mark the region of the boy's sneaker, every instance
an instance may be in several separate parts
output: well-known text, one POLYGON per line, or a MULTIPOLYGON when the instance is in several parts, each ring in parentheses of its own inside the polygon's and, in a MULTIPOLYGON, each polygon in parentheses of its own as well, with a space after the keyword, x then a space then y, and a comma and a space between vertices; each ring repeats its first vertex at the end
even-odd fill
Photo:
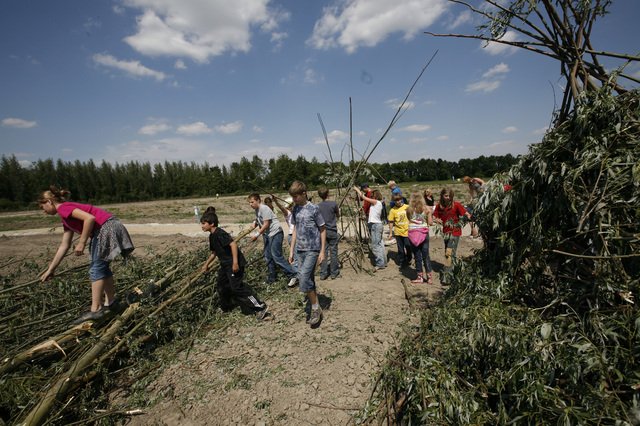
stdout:
POLYGON ((316 309, 311 309, 309 320, 306 322, 312 327, 319 324, 322 318, 322 310, 323 309, 320 308, 316 309))
POLYGON ((269 314, 266 304, 265 307, 261 310, 256 312, 255 315, 255 316, 258 321, 262 321, 266 319, 269 314))
POLYGON ((110 305, 103 305, 103 310, 105 310, 105 313, 117 313, 123 310, 124 306, 125 307, 118 297, 116 297, 111 303, 110 305))
POLYGON ((298 280, 297 276, 293 276, 289 281, 287 285, 288 288, 292 288, 296 286, 298 284, 298 280))
POLYGON ((333 280, 340 278, 342 278, 341 274, 339 273, 336 275, 332 275, 331 278, 333 280))

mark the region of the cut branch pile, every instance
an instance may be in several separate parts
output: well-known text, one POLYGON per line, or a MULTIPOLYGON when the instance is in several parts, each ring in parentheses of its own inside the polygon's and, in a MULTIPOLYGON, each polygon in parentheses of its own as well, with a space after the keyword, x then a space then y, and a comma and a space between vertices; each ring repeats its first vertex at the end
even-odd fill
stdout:
POLYGON ((361 416, 367 422, 415 424, 637 424, 640 418, 640 313, 635 300, 640 291, 640 93, 633 91, 614 98, 607 89, 583 94, 571 118, 553 130, 506 174, 493 178, 474 211, 486 244, 467 265, 458 263, 452 285, 438 305, 425 313, 418 333, 407 337, 390 357, 377 384, 376 392, 361 416))

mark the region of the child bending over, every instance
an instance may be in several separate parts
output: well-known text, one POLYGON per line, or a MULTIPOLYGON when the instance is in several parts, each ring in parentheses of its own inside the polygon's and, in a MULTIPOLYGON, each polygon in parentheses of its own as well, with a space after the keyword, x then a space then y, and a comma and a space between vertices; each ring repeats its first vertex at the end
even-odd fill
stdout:
POLYGON ((75 323, 101 318, 107 311, 116 307, 115 288, 113 274, 109 266, 110 262, 120 254, 125 257, 134 250, 134 246, 126 229, 122 223, 110 213, 92 205, 66 201, 70 195, 70 191, 51 186, 49 190, 43 192, 38 200, 40 208, 48 215, 60 215, 64 231, 61 243, 47 270, 41 276, 42 283, 52 278, 56 269, 66 254, 71 245, 74 233, 81 234, 73 252, 78 256, 83 254, 87 243, 90 241, 90 250, 91 260, 89 274, 92 285, 92 301, 90 311, 78 318, 75 323))

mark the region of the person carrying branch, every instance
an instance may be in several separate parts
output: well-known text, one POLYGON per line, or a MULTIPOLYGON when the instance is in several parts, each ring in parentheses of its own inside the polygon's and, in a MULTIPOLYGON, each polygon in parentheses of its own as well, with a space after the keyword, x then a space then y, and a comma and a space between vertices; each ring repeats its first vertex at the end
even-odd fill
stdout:
POLYGON ((370 245, 376 271, 386 268, 386 256, 383 235, 384 226, 383 221, 383 210, 382 195, 380 191, 376 189, 372 192, 371 196, 363 194, 362 190, 355 186, 353 188, 359 198, 369 203, 370 207, 368 217, 368 226, 370 237, 370 245))
POLYGON ((259 235, 263 235, 264 247, 264 256, 268 270, 268 276, 266 282, 269 284, 276 282, 277 274, 276 265, 284 272, 288 280, 288 287, 294 287, 297 283, 297 271, 292 265, 288 264, 283 255, 282 248, 284 237, 283 229, 272 208, 261 202, 261 196, 257 193, 252 193, 247 199, 249 204, 255 211, 255 220, 253 226, 258 230, 257 235, 252 236, 252 241, 256 241, 259 235))
POLYGON ((220 264, 216 287, 219 297, 221 309, 225 312, 231 311, 235 304, 239 305, 244 314, 254 314, 258 320, 264 320, 268 315, 267 305, 258 299, 250 288, 243 280, 246 263, 246 259, 235 241, 226 231, 218 227, 218 218, 214 207, 209 206, 201 217, 201 229, 205 232, 209 232, 209 246, 211 253, 201 268, 202 272, 208 272, 214 260, 218 258, 220 264))
POLYGON ((464 217, 470 220, 471 214, 467 212, 462 204, 454 200, 454 194, 453 189, 443 188, 440 193, 440 200, 433 214, 436 222, 442 224, 442 228, 445 247, 445 266, 441 280, 441 284, 447 284, 452 267, 452 265, 456 258, 457 249, 462 230, 463 223, 460 219, 464 217))
POLYGON ((92 290, 92 300, 90 310, 77 319, 75 323, 100 319, 107 312, 116 308, 117 304, 116 293, 113 274, 109 266, 111 261, 120 254, 125 258, 135 249, 127 230, 121 222, 110 213, 93 205, 76 203, 67 200, 71 193, 67 190, 51 186, 49 190, 43 192, 38 200, 39 207, 48 215, 59 215, 61 219, 64 230, 61 243, 47 270, 41 276, 41 282, 49 281, 54 275, 55 271, 71 246, 74 232, 80 235, 73 253, 78 256, 83 254, 88 242, 91 259, 89 273, 92 290))

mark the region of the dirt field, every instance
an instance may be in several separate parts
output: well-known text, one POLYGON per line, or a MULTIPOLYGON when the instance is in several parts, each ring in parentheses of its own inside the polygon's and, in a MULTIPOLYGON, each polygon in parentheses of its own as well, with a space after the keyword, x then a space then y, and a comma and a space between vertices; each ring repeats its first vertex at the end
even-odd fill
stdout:
MULTIPOLYGON (((143 408, 143 414, 131 418, 130 425, 270 425, 283 424, 343 425, 349 423, 371 394, 372 385, 386 352, 396 344, 396 336, 402 327, 417 323, 419 309, 410 308, 402 281, 407 282, 416 275, 413 269, 401 270, 392 259, 387 269, 376 273, 357 273, 347 265, 343 265, 342 277, 335 280, 317 281, 325 316, 319 328, 311 329, 300 315, 299 307, 266 300, 275 320, 230 328, 205 335, 188 354, 182 354, 166 367, 148 387, 148 397, 156 404, 151 407, 127 407, 131 409, 143 408)), ((206 243, 207 235, 201 232, 193 217, 193 205, 199 205, 201 210, 212 200, 182 200, 178 202, 108 206, 111 211, 117 210, 119 216, 129 229, 140 256, 145 255, 146 248, 187 247, 206 243), (146 220, 140 212, 153 212, 146 220)), ((29 217, 32 228, 22 227, 18 230, 4 230, 0 235, 0 262, 23 256, 52 256, 61 237, 58 229, 32 227, 37 221, 29 217)), ((251 212, 243 201, 241 210, 234 214, 221 211, 221 225, 234 232, 248 225, 251 219, 251 212)), ((442 290, 436 273, 434 285, 408 285, 413 293, 435 298, 442 290)), ((444 260, 442 238, 431 236, 431 258, 437 271, 444 260)), ((463 258, 482 245, 482 241, 469 238, 467 228, 457 253, 463 258)), ((393 259, 396 249, 395 245, 387 247, 389 257, 393 259)), ((218 204, 230 206, 243 198, 218 204)))

